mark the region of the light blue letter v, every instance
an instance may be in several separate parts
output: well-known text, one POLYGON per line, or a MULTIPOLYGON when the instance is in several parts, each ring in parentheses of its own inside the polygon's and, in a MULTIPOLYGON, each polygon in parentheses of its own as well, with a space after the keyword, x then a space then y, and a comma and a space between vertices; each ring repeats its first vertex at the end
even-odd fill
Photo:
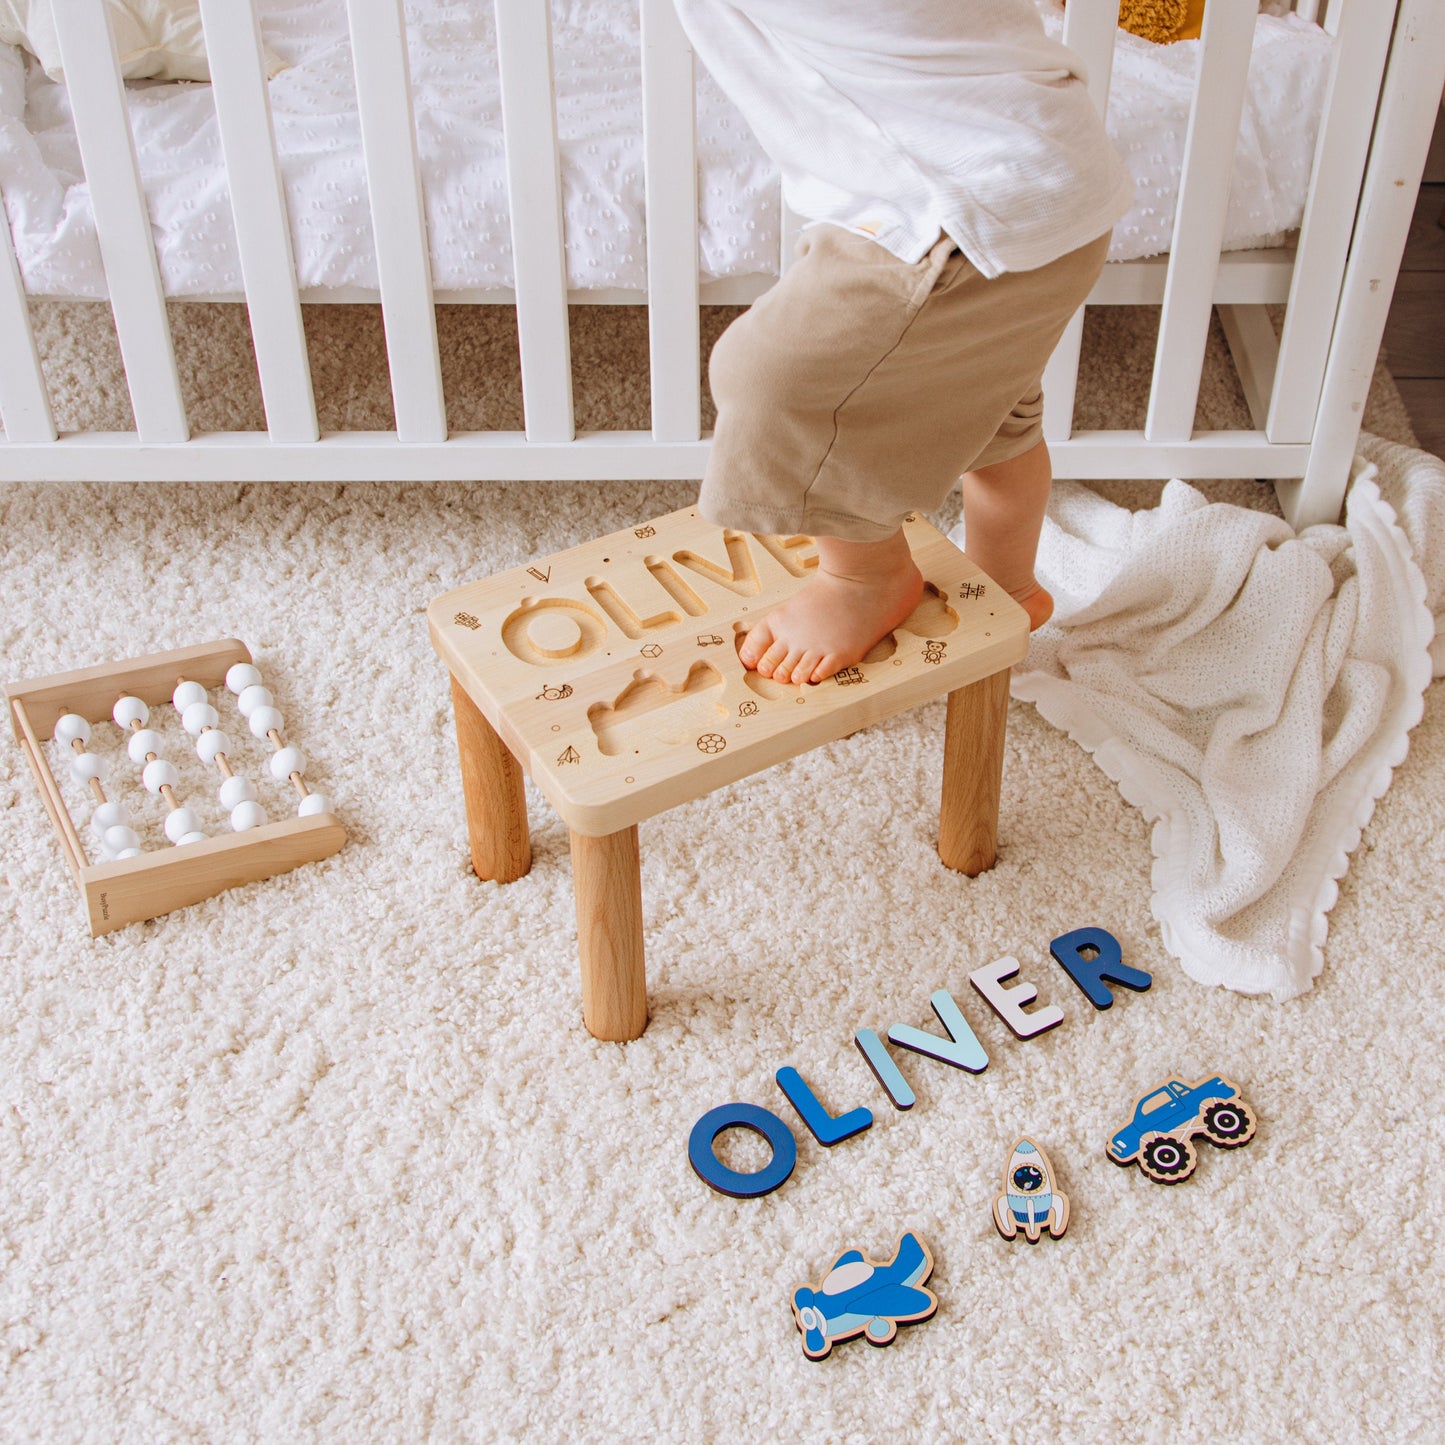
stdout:
POLYGON ((939 989, 932 994, 930 1001, 934 1011, 950 1036, 948 1043, 930 1032, 905 1024, 896 1024, 888 1030, 888 1039, 894 1044, 939 1060, 972 1073, 981 1073, 988 1066, 988 1057, 950 993, 945 989, 939 989))

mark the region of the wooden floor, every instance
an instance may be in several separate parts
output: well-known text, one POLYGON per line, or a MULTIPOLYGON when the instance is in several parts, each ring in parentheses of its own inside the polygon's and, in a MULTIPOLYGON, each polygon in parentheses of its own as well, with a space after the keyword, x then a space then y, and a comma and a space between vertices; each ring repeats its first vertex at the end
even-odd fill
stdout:
POLYGON ((1437 455, 1445 455, 1445 112, 1441 110, 1384 336, 1384 353, 1422 446, 1437 455))

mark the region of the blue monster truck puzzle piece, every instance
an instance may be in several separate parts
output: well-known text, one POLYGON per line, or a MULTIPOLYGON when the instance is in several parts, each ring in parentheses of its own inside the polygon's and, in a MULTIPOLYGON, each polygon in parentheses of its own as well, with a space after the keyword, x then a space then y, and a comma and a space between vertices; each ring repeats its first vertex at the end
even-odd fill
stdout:
POLYGON ((819 1360, 827 1356, 835 1343, 863 1334, 869 1343, 879 1347, 893 1343, 898 1326, 930 1319, 937 1309, 937 1298, 922 1285, 932 1272, 933 1262, 927 1247, 910 1231, 900 1237, 892 1261, 878 1264, 854 1248, 839 1255, 816 1290, 806 1285, 794 1290, 792 1306, 807 1358, 819 1360))
POLYGON ((1256 1132, 1257 1120, 1232 1080, 1218 1075, 1190 1084, 1173 1077, 1137 1099, 1132 1120, 1111 1138, 1106 1153, 1117 1165, 1126 1166, 1137 1161, 1140 1171, 1156 1183, 1171 1185, 1190 1177, 1197 1165, 1197 1153, 1191 1137, 1202 1134, 1215 1147, 1230 1149, 1247 1144, 1256 1132))

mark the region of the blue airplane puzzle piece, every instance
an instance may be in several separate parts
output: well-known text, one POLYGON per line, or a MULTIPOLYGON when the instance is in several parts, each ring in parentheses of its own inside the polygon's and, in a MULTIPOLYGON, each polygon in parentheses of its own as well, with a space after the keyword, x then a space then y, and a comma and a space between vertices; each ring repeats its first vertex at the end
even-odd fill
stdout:
POLYGON ((937 1309, 937 1298, 922 1285, 932 1271, 931 1253, 916 1235, 909 1231, 900 1237, 892 1261, 877 1264, 856 1248, 839 1255, 818 1287, 802 1286, 794 1291, 792 1305, 806 1355, 812 1360, 825 1358, 835 1343, 862 1334, 875 1346, 891 1344, 900 1325, 930 1319, 937 1309))

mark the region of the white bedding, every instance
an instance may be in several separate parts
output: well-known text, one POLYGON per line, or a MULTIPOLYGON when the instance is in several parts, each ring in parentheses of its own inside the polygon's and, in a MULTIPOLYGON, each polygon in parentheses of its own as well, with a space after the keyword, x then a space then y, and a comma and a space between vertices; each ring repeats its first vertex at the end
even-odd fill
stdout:
MULTIPOLYGON (((435 286, 442 291, 509 287, 513 276, 491 6, 456 0, 408 0, 406 11, 435 286)), ((638 14, 635 0, 552 0, 570 287, 642 289, 646 285, 638 14)), ((290 66, 269 83, 302 288, 376 288, 367 197, 343 0, 260 0, 264 39, 290 66)), ((27 288, 34 295, 105 296, 104 277, 65 92, 12 47, 0 45, 0 184, 27 288)), ((240 295, 242 285, 210 88, 187 82, 129 86, 129 108, 167 295, 240 295)), ((1315 25, 1260 15, 1226 230, 1228 250, 1268 244, 1300 224, 1333 43, 1315 25)), ((1136 206, 1116 228, 1111 260, 1141 257, 1168 250, 1198 41, 1160 47, 1121 34, 1113 74, 1108 128, 1137 180, 1136 206)), ((776 174, 733 107, 699 66, 698 103, 701 272, 704 279, 775 272, 779 241, 776 174)), ((1037 0, 1052 32, 1063 24, 1056 0, 1037 0)))

